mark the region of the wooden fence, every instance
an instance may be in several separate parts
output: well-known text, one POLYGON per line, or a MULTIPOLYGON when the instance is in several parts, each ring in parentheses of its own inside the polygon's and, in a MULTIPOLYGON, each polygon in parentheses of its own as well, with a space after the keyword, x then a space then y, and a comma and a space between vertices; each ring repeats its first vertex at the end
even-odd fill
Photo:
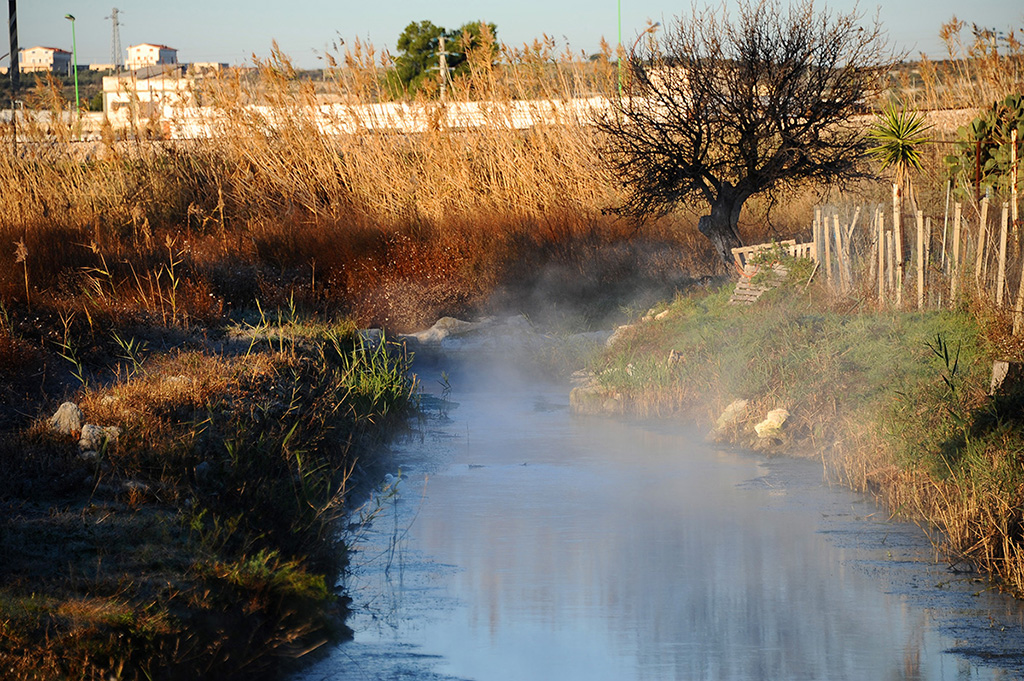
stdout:
POLYGON ((1014 199, 997 203, 988 198, 966 204, 956 201, 940 216, 927 216, 921 211, 903 213, 900 195, 895 191, 892 206, 876 205, 816 207, 812 229, 812 246, 826 284, 834 293, 867 295, 875 299, 880 307, 935 309, 954 306, 969 296, 982 299, 1013 315, 1014 334, 1024 328, 1024 247, 1020 223, 1014 199))

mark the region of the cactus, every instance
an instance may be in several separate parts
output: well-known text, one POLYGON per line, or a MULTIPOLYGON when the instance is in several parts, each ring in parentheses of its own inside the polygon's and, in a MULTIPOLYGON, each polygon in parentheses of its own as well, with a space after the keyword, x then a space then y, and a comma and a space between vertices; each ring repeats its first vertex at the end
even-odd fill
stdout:
POLYGON ((1012 130, 1017 129, 1017 145, 1024 145, 1024 94, 1010 94, 1002 100, 994 102, 991 107, 978 116, 968 126, 961 126, 958 130, 954 153, 946 156, 945 161, 957 185, 959 194, 969 194, 970 187, 974 186, 977 192, 990 187, 998 191, 1009 189, 1010 175, 1012 130))

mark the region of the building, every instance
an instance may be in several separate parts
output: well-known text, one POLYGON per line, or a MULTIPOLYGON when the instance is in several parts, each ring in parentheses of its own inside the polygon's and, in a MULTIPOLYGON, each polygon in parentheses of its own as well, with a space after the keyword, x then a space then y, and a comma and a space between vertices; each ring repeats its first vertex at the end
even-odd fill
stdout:
POLYGON ((128 70, 137 70, 147 67, 161 65, 172 65, 177 64, 177 50, 168 46, 156 44, 144 43, 127 47, 128 57, 126 66, 128 70))
POLYGON ((66 75, 71 72, 71 52, 58 48, 39 46, 28 48, 19 51, 19 68, 22 73, 47 71, 58 74, 66 75))
POLYGON ((183 67, 150 67, 123 74, 103 77, 103 112, 114 128, 141 124, 147 121, 159 120, 168 110, 195 105, 194 80, 184 76, 183 67))

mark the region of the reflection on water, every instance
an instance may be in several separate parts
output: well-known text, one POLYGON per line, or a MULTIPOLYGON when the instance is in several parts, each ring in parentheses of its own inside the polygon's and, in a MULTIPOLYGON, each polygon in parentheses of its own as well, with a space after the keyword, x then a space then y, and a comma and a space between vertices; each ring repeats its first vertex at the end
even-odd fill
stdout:
POLYGON ((476 679, 480 681, 547 679, 967 679, 1018 678, 1023 669, 1022 607, 932 562, 933 554, 915 527, 884 521, 873 506, 845 491, 822 488, 819 468, 811 462, 768 460, 745 453, 722 452, 703 444, 695 433, 665 424, 626 424, 607 419, 571 417, 564 392, 536 388, 485 390, 452 396, 462 405, 446 418, 428 421, 424 438, 404 445, 394 456, 404 478, 372 506, 376 518, 361 530, 346 586, 354 600, 356 637, 300 676, 304 679, 476 679))

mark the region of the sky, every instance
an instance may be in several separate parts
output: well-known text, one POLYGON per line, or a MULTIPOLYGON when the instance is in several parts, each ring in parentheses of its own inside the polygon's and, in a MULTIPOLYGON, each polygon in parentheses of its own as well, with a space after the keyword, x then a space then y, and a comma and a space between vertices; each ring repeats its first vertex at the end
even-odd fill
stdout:
MULTIPOLYGON (((72 50, 72 27, 63 15, 74 14, 78 63, 110 63, 112 23, 108 18, 114 5, 121 10, 120 37, 122 48, 142 42, 162 44, 178 49, 178 62, 222 62, 234 65, 251 64, 252 56, 267 57, 274 39, 299 68, 320 68, 324 52, 343 41, 368 40, 377 48, 393 51, 398 37, 408 23, 426 19, 450 29, 478 19, 497 24, 499 41, 517 46, 547 34, 578 53, 596 53, 602 36, 614 45, 617 40, 620 2, 623 44, 630 45, 649 20, 666 22, 712 3, 687 0, 482 0, 471 2, 396 0, 249 0, 240 3, 221 0, 174 0, 168 3, 149 0, 19 0, 18 5, 19 43, 22 48, 40 45, 72 50)), ((1019 0, 889 0, 879 5, 851 0, 835 0, 815 5, 844 13, 856 8, 869 18, 877 11, 889 37, 899 51, 914 59, 921 53, 940 58, 944 53, 937 32, 955 13, 961 20, 1002 31, 1024 28, 1024 4, 1019 0)), ((0 39, 0 51, 10 49, 6 39, 0 39)))

